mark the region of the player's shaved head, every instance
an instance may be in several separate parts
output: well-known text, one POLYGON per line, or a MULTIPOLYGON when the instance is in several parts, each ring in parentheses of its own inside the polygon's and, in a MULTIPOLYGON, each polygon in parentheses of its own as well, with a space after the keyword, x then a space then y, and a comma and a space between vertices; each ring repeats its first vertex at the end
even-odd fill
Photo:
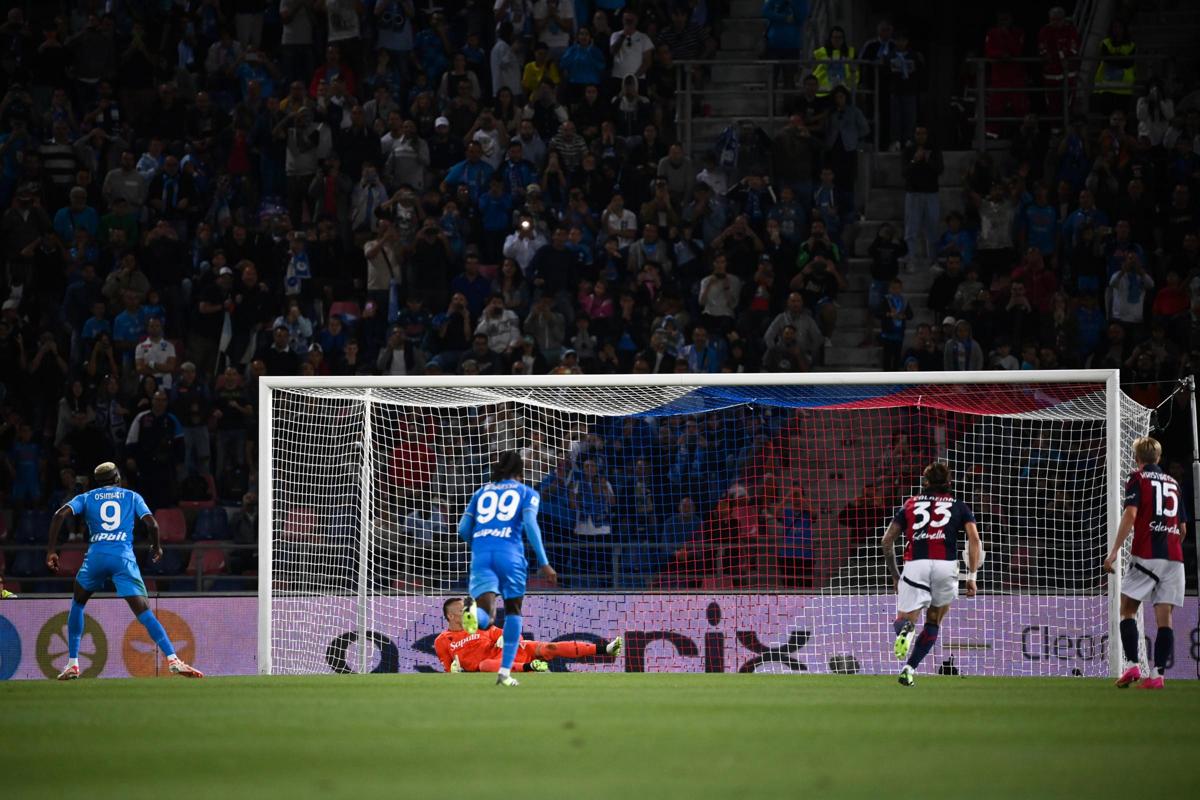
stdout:
MULTIPOLYGON (((457 603, 462 605, 463 601, 461 598, 450 598, 443 603, 443 616, 448 622, 451 618, 450 615, 452 606, 457 603)), ((461 614, 461 608, 460 610, 460 616, 461 614)))
POLYGON ((112 462, 104 462, 95 467, 93 474, 93 479, 96 485, 101 486, 116 484, 120 479, 120 474, 116 465, 112 462))
POLYGON ((1135 440, 1132 445, 1134 457, 1137 462, 1145 465, 1156 464, 1160 461, 1162 453, 1162 448, 1159 441, 1151 437, 1142 437, 1135 440))
POLYGON ((926 467, 922 474, 922 479, 923 487, 928 490, 940 490, 944 491, 949 489, 950 481, 950 472, 948 466, 943 462, 938 461, 932 463, 926 467))

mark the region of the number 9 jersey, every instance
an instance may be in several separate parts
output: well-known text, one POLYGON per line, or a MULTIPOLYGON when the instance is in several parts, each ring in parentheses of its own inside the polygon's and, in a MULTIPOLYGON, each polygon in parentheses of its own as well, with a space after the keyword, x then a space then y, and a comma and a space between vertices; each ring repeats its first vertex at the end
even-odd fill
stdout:
POLYGON ((512 551, 524 555, 525 538, 522 534, 526 509, 536 513, 540 505, 540 496, 536 490, 516 480, 509 479, 485 484, 476 491, 463 514, 471 523, 470 541, 472 552, 512 551))
POLYGON ((94 552, 117 555, 132 555, 134 526, 137 519, 152 514, 141 494, 118 486, 108 486, 94 489, 76 496, 66 504, 74 514, 85 519, 90 535, 89 555, 94 552))

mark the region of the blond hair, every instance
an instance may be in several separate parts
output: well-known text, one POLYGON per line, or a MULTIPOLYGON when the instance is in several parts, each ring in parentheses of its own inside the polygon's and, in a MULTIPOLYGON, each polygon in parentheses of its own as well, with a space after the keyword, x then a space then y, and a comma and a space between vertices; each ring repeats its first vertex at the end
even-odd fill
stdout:
POLYGON ((1159 441, 1149 436, 1136 439, 1132 444, 1133 454, 1136 461, 1142 464, 1157 464, 1161 458, 1162 452, 1162 447, 1159 441))

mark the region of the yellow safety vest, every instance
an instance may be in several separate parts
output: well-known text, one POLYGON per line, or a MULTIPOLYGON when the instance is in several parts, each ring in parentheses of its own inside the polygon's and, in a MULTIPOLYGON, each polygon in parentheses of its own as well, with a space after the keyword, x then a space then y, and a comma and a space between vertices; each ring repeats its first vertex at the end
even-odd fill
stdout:
POLYGON ((1113 64, 1107 59, 1131 57, 1136 54, 1136 46, 1132 41, 1118 46, 1114 44, 1110 38, 1105 38, 1101 44, 1101 58, 1094 79, 1094 92, 1099 93, 1107 93, 1123 95, 1132 95, 1135 81, 1135 65, 1131 63, 1128 67, 1113 64))
POLYGON ((850 92, 854 90, 858 82, 858 66, 853 64, 839 63, 847 60, 852 60, 857 56, 854 47, 849 47, 845 50, 835 50, 831 52, 824 46, 814 51, 813 58, 817 62, 812 72, 819 82, 817 96, 827 96, 838 85, 845 86, 850 92))

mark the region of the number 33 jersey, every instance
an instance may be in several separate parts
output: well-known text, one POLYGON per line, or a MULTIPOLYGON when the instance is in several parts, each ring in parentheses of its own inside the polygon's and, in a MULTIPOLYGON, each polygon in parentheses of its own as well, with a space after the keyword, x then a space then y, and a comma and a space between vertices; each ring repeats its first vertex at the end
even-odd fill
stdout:
POLYGON ((537 491, 516 480, 504 480, 485 484, 476 491, 468 505, 465 514, 472 522, 471 547, 473 552, 503 550, 524 554, 523 520, 526 509, 530 509, 536 514, 540 504, 540 497, 537 491))
POLYGON ((911 497, 898 509, 894 521, 904 533, 905 546, 904 561, 929 559, 954 561, 957 557, 957 546, 966 524, 976 522, 973 513, 967 505, 948 493, 924 493, 911 497))
POLYGON ((1138 511, 1135 521, 1132 555, 1147 559, 1165 559, 1183 562, 1181 525, 1188 521, 1178 484, 1175 478, 1163 472, 1158 465, 1146 465, 1142 469, 1132 472, 1125 488, 1124 508, 1135 507, 1138 511))
POLYGON ((112 554, 132 554, 134 525, 136 520, 151 513, 145 501, 140 494, 118 486, 110 486, 97 488, 76 496, 66 504, 75 515, 84 517, 90 534, 89 554, 94 551, 112 554))

